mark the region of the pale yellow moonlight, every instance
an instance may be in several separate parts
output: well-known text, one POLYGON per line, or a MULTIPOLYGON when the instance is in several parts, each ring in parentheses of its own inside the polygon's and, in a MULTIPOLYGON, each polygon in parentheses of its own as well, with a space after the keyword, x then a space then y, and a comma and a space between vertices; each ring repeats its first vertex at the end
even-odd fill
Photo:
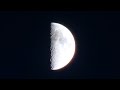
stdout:
POLYGON ((58 70, 64 67, 69 64, 69 63, 72 59, 74 55, 75 51, 75 40, 72 34, 69 29, 62 25, 61 24, 52 22, 51 25, 51 31, 50 33, 51 37, 50 35, 51 44, 50 48, 51 52, 51 59, 50 57, 51 65, 51 70, 58 70))

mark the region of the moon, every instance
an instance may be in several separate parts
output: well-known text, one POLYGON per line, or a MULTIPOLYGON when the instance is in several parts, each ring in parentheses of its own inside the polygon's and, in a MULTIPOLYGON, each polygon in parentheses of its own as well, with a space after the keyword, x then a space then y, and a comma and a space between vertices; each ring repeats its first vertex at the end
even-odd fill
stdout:
POLYGON ((51 62, 51 70, 58 70, 64 67, 69 64, 73 57, 75 52, 75 40, 72 34, 69 29, 62 25, 58 23, 52 22, 51 25, 51 33, 50 31, 51 38, 50 36, 51 42, 51 48, 50 46, 51 56, 50 60, 51 62))

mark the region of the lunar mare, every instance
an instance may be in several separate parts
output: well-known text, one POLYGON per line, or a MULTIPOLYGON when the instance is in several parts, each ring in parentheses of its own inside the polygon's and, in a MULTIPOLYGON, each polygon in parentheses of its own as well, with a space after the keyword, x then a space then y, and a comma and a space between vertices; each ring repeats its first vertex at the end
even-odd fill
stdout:
POLYGON ((72 34, 69 30, 70 29, 68 29, 64 26, 58 23, 53 23, 55 22, 51 23, 51 34, 50 32, 51 38, 51 48, 50 46, 51 54, 51 59, 50 57, 51 64, 51 68, 52 70, 56 70, 60 69, 64 67, 70 62, 74 55, 75 51, 75 42, 74 38, 72 34))

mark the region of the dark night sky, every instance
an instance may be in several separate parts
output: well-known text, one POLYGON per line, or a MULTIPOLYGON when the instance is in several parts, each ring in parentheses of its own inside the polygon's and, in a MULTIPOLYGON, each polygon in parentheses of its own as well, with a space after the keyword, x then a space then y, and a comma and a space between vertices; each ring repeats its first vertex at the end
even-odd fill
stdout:
POLYGON ((113 79, 114 78, 120 78, 120 23, 120 12, 85 12, 50 12, 26 12, 28 11, 22 12, 2 12, 1 10, 0 15, 0 79, 3 78, 7 78, 28 79, 26 78, 33 79, 48 79, 52 78, 63 79, 76 79, 107 78, 113 79), (70 29, 74 36, 76 41, 76 52, 72 62, 65 68, 59 71, 51 71, 50 68, 50 24, 51 22, 55 22, 60 23, 64 25, 68 28, 70 29))

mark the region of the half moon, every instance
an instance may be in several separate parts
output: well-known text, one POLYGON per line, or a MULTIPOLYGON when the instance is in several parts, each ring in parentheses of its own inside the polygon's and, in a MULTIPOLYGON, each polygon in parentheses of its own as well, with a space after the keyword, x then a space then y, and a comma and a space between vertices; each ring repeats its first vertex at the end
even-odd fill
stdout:
POLYGON ((69 29, 68 29, 64 26, 58 23, 53 23, 55 22, 51 23, 51 38, 50 36, 51 40, 51 48, 50 46, 51 54, 51 59, 50 57, 51 65, 51 69, 53 70, 57 70, 62 68, 66 66, 72 59, 74 55, 75 51, 75 41, 73 36, 69 29))

